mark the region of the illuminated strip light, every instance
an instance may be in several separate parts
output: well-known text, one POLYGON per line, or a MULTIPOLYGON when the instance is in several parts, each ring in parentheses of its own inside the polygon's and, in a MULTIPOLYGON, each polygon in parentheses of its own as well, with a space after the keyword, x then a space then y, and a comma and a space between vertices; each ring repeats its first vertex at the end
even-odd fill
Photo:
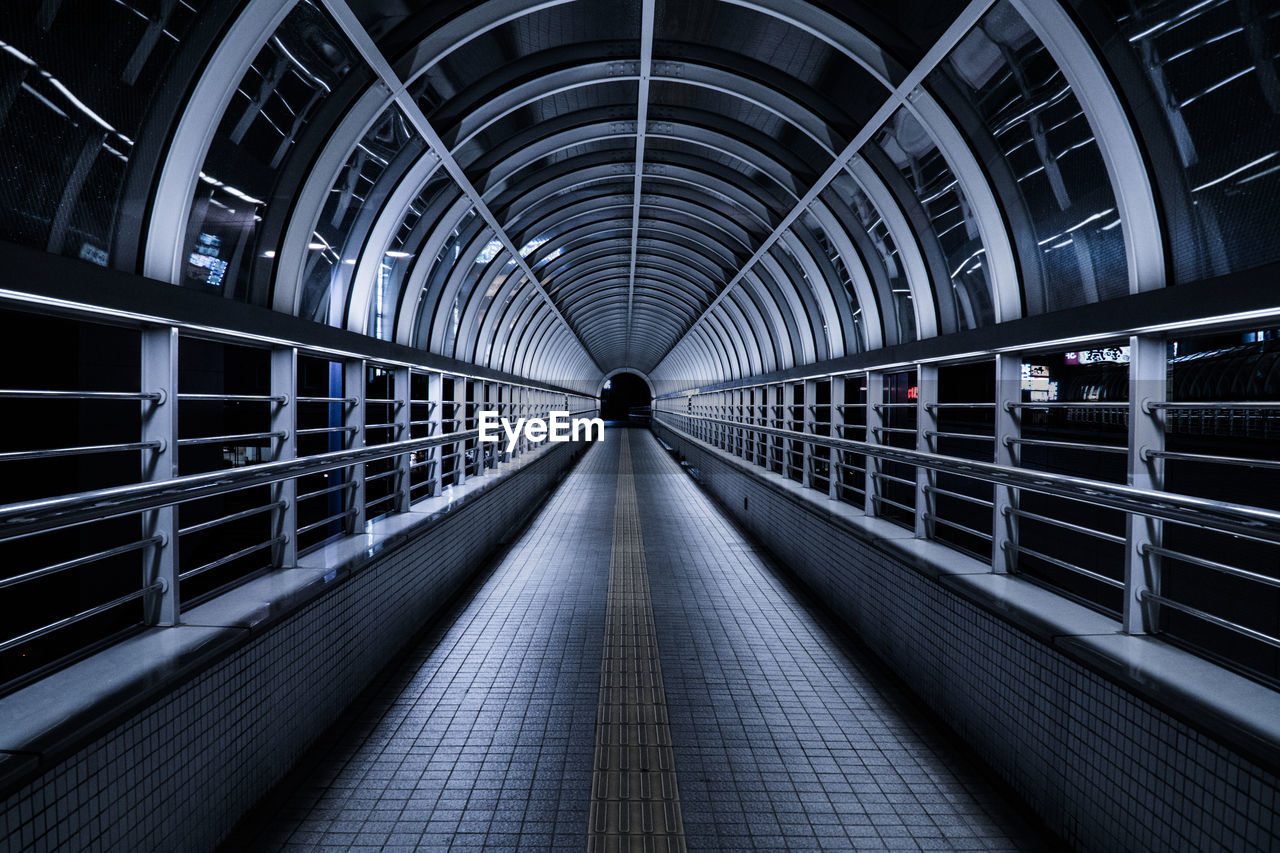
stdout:
POLYGON ((1076 224, 1048 238, 1038 241, 1037 245, 1042 246, 1060 238, 1081 228, 1090 223, 1115 212, 1115 208, 1110 208, 1093 214, 1076 224))
POLYGON ((201 171, 199 174, 199 179, 213 186, 221 189, 229 194, 246 202, 258 206, 266 206, 266 202, 251 196, 247 194, 235 187, 228 185, 221 181, 201 171))
POLYGON ((1195 193, 1214 186, 1246 171, 1276 156, 1277 152, 1271 152, 1257 159, 1223 175, 1218 178, 1193 188, 1191 192, 1195 193))
POLYGON ((1206 46, 1222 40, 1234 35, 1244 33, 1243 27, 1238 27, 1208 39, 1173 55, 1164 60, 1164 64, 1167 65, 1171 62, 1186 56, 1206 46))
POLYGON ((1183 19, 1208 6, 1217 4, 1219 0, 1204 0, 1204 1, 1183 11, 1173 18, 1167 19, 1156 24, 1144 31, 1131 37, 1127 40, 1132 43, 1144 38, 1176 23, 1184 23, 1183 19))
POLYGON ((1185 108, 1204 96, 1254 71, 1257 67, 1252 65, 1240 71, 1211 86, 1199 93, 1191 97, 1179 105, 1179 109, 1185 108))

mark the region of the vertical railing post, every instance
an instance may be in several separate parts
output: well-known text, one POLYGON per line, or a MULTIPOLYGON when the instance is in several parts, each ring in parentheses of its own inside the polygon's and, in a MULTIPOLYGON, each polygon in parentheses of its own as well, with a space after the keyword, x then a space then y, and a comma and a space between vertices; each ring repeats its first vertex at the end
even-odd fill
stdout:
MULTIPOLYGON (((427 378, 427 398, 430 403, 428 419, 430 423, 428 427, 428 435, 437 437, 443 435, 443 412, 444 408, 443 389, 443 374, 432 371, 427 378)), ((444 446, 439 444, 430 448, 424 456, 424 460, 429 460, 427 464, 430 496, 438 496, 442 493, 443 460, 444 446)))
MULTIPOLYGON (((845 412, 844 408, 846 376, 838 375, 830 378, 830 435, 834 438, 844 438, 845 412)), ((828 497, 834 500, 840 497, 840 485, 843 480, 844 470, 840 465, 843 461, 841 451, 830 447, 828 455, 828 468, 829 474, 828 497)))
MULTIPOLYGON (((394 440, 406 440, 411 437, 412 387, 412 371, 408 366, 394 368, 392 372, 393 384, 393 393, 392 398, 400 401, 394 408, 394 422, 397 426, 393 431, 394 440)), ((395 463, 398 472, 394 477, 398 495, 394 503, 396 512, 404 512, 409 509, 411 502, 411 476, 412 454, 405 452, 396 457, 395 463)))
MULTIPOLYGON (((995 364, 993 440, 994 450, 993 463, 1010 467, 1018 467, 1017 445, 1013 442, 1021 435, 1021 410, 1013 407, 1021 401, 1021 372, 1022 358, 1020 354, 1002 353, 996 355, 995 364)), ((1012 549, 1017 545, 1019 520, 1015 514, 1019 504, 1019 493, 1015 488, 996 484, 993 488, 992 567, 995 573, 1011 572, 1016 565, 1016 552, 1012 549)))
MULTIPOLYGON (((922 453, 934 452, 933 440, 929 433, 937 430, 938 368, 932 364, 921 364, 917 366, 916 435, 915 448, 922 453)), ((923 466, 916 466, 915 507, 914 530, 916 538, 932 538, 935 526, 933 522, 936 503, 931 489, 935 480, 934 472, 923 466)))
MULTIPOLYGON (((343 362, 344 384, 344 396, 355 401, 344 408, 344 422, 349 438, 349 448, 354 449, 366 446, 366 423, 367 369, 365 359, 352 359, 343 362)), ((352 533, 361 532, 365 526, 366 516, 366 497, 365 466, 362 462, 346 469, 352 485, 347 492, 349 502, 346 529, 352 533)))
MULTIPOLYGON (((1167 402, 1167 343, 1159 336, 1141 335, 1130 338, 1129 391, 1128 484, 1136 488, 1159 491, 1163 489, 1163 458, 1149 455, 1165 448, 1164 410, 1150 405, 1167 402)), ((1148 546, 1160 546, 1162 535, 1162 521, 1131 512, 1126 520, 1125 590, 1123 613, 1124 631, 1129 634, 1149 633, 1155 629, 1143 597, 1147 591, 1159 592, 1159 556, 1148 552, 1148 546)))
MULTIPOLYGON (((157 449, 143 455, 142 480, 151 482, 170 479, 178 476, 178 332, 175 327, 145 328, 141 335, 141 362, 140 391, 160 394, 160 399, 142 403, 141 440, 159 442, 157 449)), ((161 541, 151 548, 144 564, 143 586, 148 586, 158 580, 164 585, 160 593, 144 597, 144 620, 148 625, 170 626, 177 625, 181 610, 179 581, 178 540, 178 511, 176 506, 171 505, 141 513, 143 537, 159 536, 161 541)))
MULTIPOLYGON (((453 382, 453 402, 454 430, 460 432, 466 431, 468 410, 467 403, 467 391, 470 380, 457 375, 453 382)), ((459 439, 454 445, 457 455, 455 459, 455 486, 461 486, 466 480, 468 475, 467 466, 467 443, 465 439, 459 439)))
MULTIPOLYGON (((275 461, 289 460, 297 458, 297 414, 296 392, 298 356, 296 347, 276 347, 271 351, 270 378, 271 395, 284 400, 272 404, 271 428, 273 432, 283 433, 284 437, 275 442, 275 461)), ((274 535, 281 540, 273 549, 273 564, 278 567, 291 567, 297 564, 297 479, 288 479, 271 486, 273 501, 281 505, 274 513, 274 535)))
MULTIPOLYGON (((884 374, 876 371, 868 371, 865 376, 866 382, 865 411, 865 441, 870 444, 881 444, 882 434, 878 429, 884 425, 883 410, 878 406, 883 402, 884 382, 884 374)), ((864 511, 869 517, 877 514, 875 498, 877 494, 878 482, 875 476, 879 466, 878 458, 868 454, 864 458, 865 471, 864 494, 864 511)))
MULTIPOLYGON (((806 435, 814 435, 816 431, 816 416, 817 382, 813 379, 807 379, 801 384, 802 402, 802 421, 801 428, 806 435)), ((805 441, 802 445, 802 458, 801 486, 811 487, 814 481, 815 455, 816 448, 811 442, 805 441)))

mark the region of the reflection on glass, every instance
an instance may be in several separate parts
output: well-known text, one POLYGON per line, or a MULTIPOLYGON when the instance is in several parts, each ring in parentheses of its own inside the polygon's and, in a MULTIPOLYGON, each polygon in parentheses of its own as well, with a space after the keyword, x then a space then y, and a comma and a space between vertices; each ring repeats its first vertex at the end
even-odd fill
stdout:
POLYGON ((1124 245, 1114 196, 1094 133, 1056 62, 1019 13, 1005 0, 988 12, 929 79, 934 88, 944 74, 957 85, 946 87, 966 98, 983 125, 970 131, 989 135, 1008 162, 1035 241, 1042 293, 1027 293, 1028 311, 1053 310, 1127 295, 1128 285, 1124 245))
MULTIPOLYGON (((306 127, 338 85, 356 66, 356 53, 332 23, 310 0, 302 0, 267 40, 236 89, 215 134, 192 204, 187 241, 188 250, 181 284, 247 299, 254 258, 256 229, 273 194, 275 180, 306 127)), ((313 251, 334 254, 339 250, 322 238, 315 239, 313 251)), ((262 253, 269 261, 275 254, 270 248, 262 253)))
MULTIPOLYGON (((1175 278, 1182 283, 1280 260, 1280 242, 1274 238, 1280 219, 1280 66, 1280 8, 1275 3, 1246 0, 1108 0, 1119 36, 1111 41, 1129 53, 1145 78, 1143 97, 1154 101, 1164 122, 1171 162, 1155 162, 1155 172, 1166 177, 1185 173, 1186 216, 1173 224, 1175 278)), ((1160 132, 1155 128, 1139 128, 1148 135, 1160 132)))
POLYGON ((428 270, 419 298, 417 323, 415 331, 415 346, 429 350, 434 313, 442 296, 441 292, 450 273, 461 261, 462 250, 483 223, 474 207, 466 212, 449 233, 428 270))
MULTIPOLYGON (((377 184, 392 161, 414 142, 421 148, 421 141, 400 110, 393 105, 382 114, 351 153, 328 194, 309 247, 304 272, 300 316, 323 322, 342 323, 344 285, 350 278, 371 216, 380 206, 377 200, 385 196, 393 187, 377 184), (352 230, 359 219, 363 219, 364 228, 352 230)), ((384 286, 383 275, 379 274, 379 286, 384 286)))
MULTIPOLYGON (((93 14, 77 14, 76 5, 23 1, 5 3, 0 31, 0 196, 0 238, 106 266, 108 261, 126 173, 136 141, 152 108, 164 110, 161 84, 167 67, 189 30, 195 11, 192 4, 141 0, 94 3, 93 14)), ((133 206, 142 206, 144 199, 132 199, 133 206)))
MULTIPOLYGON (((865 258, 878 300, 886 314, 886 325, 896 328, 898 338, 888 341, 895 344, 916 340, 915 314, 907 275, 895 241, 878 209, 851 175, 841 172, 833 181, 826 193, 828 198, 853 215, 856 225, 861 227, 873 251, 865 258)), ((858 242, 856 233, 851 235, 858 242)))
POLYGON ((399 227, 384 251, 370 308, 368 332, 381 339, 389 340, 394 338, 395 312, 404 283, 430 228, 443 213, 459 196, 461 192, 451 178, 441 169, 432 175, 405 210, 399 227))
POLYGON ((804 226, 813 236, 823 253, 823 257, 830 263, 833 276, 839 283, 839 288, 833 288, 834 295, 845 297, 851 313, 854 327, 846 344, 846 349, 850 352, 865 350, 865 339, 862 326, 863 320, 862 308, 853 285, 852 277, 838 250, 811 210, 806 210, 803 219, 804 226))
POLYGON ((986 271, 985 252, 969 203, 950 167, 935 142, 915 116, 905 107, 899 109, 885 126, 875 135, 875 142, 898 170, 924 211, 945 260, 952 287, 950 294, 937 287, 940 326, 943 332, 979 327, 992 324, 994 316, 991 288, 986 271))

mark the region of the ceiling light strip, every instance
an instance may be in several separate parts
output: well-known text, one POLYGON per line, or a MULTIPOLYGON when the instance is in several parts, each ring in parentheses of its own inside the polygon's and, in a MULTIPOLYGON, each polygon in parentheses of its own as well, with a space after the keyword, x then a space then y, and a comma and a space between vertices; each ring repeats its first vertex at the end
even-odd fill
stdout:
POLYGON ((631 359, 632 323, 638 244, 638 240, 649 93, 652 65, 656 0, 642 0, 640 59, 640 72, 638 86, 638 102, 636 136, 636 153, 633 194, 632 227, 628 287, 626 338, 624 364, 630 365, 631 359))

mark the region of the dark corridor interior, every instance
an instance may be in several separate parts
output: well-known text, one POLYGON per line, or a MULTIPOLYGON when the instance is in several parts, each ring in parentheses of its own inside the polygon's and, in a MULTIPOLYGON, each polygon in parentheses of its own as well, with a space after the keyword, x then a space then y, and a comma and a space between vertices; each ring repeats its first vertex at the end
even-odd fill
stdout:
POLYGON ((623 372, 606 379, 601 390, 601 417, 607 422, 648 422, 652 398, 647 384, 638 374, 623 372))

